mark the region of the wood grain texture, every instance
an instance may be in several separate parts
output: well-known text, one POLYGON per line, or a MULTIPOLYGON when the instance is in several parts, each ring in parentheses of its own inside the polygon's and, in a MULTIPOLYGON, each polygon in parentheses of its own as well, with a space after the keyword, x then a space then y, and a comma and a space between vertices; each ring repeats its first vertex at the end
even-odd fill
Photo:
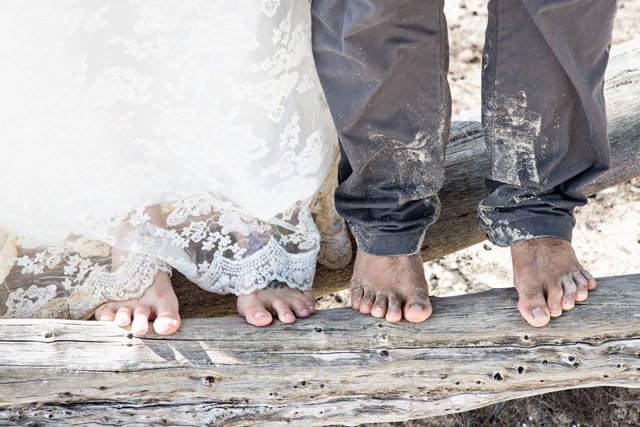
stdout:
POLYGON ((300 425, 347 424, 414 419, 465 410, 507 400, 563 389, 609 385, 640 388, 640 275, 602 279, 587 301, 541 330, 526 325, 516 309, 516 292, 512 289, 498 289, 478 294, 434 299, 434 316, 424 324, 391 324, 344 309, 327 310, 291 325, 277 323, 265 329, 251 327, 238 317, 187 320, 179 332, 171 337, 135 338, 108 323, 72 321, 0 320, 0 423, 59 424, 119 424, 142 423, 177 425, 202 425, 293 424, 300 425))
MULTIPOLYGON (((442 213, 438 221, 429 230, 421 253, 425 261, 438 258, 483 241, 485 236, 478 223, 476 211, 478 203, 486 194, 484 179, 490 167, 479 118, 471 118, 453 121, 450 142, 446 153, 445 180, 441 193, 442 213)), ((609 123, 609 133, 612 149, 612 167, 607 173, 585 188, 585 192, 590 195, 598 191, 640 175, 640 66, 640 39, 612 48, 605 92, 607 102, 609 123)), ((228 296, 222 297, 208 293, 191 284, 182 276, 176 275, 175 282, 183 317, 199 317, 222 316, 235 312, 235 298, 228 296)), ((340 270, 331 270, 319 266, 313 289, 318 297, 346 288, 351 277, 352 265, 340 270)))

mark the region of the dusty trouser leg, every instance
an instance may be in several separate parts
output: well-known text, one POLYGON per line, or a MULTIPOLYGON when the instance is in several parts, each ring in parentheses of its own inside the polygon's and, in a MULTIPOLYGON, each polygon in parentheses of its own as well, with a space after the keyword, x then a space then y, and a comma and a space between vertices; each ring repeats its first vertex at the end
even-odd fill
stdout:
POLYGON ((595 282, 579 264, 570 245, 574 223, 573 209, 587 201, 579 189, 608 168, 609 158, 603 85, 608 56, 613 18, 616 5, 614 0, 491 0, 483 66, 483 126, 492 164, 492 172, 488 185, 490 195, 479 205, 480 222, 496 245, 512 247, 515 282, 521 293, 520 309, 526 319, 537 327, 547 323, 549 316, 561 315, 562 309, 572 309, 574 301, 586 298, 587 288, 595 288, 595 282))
POLYGON ((450 98, 447 80, 448 58, 447 30, 442 10, 444 1, 422 0, 315 0, 312 6, 314 55, 319 76, 339 134, 342 152, 339 187, 336 193, 337 210, 347 220, 361 250, 374 255, 414 254, 418 252, 427 226, 436 219, 439 211, 439 202, 436 194, 442 185, 444 144, 448 137, 450 110, 450 98))
POLYGON ((448 138, 450 115, 450 96, 447 82, 448 54, 447 33, 442 0, 315 0, 312 6, 314 54, 319 76, 339 134, 342 156, 339 187, 336 193, 336 209, 347 221, 359 246, 350 287, 352 306, 361 312, 396 322, 403 317, 414 322, 424 321, 431 313, 427 285, 419 252, 426 228, 436 219, 439 212, 439 202, 436 194, 442 185, 444 145, 448 138))

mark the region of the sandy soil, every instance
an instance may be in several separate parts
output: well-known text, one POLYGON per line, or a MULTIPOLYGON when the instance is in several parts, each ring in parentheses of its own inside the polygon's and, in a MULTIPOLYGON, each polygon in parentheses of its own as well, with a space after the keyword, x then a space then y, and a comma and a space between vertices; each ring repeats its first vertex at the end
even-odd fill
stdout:
MULTIPOLYGON (((398 424, 409 426, 464 426, 489 425, 529 427, 547 425, 615 426, 640 425, 640 391, 608 388, 567 391, 510 402, 460 414, 398 424)), ((640 177, 630 182, 602 191, 590 199, 588 205, 576 211, 577 226, 574 233, 574 246, 583 264, 597 277, 640 273, 640 177)), ((486 0, 448 0, 445 5, 449 27, 451 60, 449 77, 452 93, 454 117, 477 107, 480 103, 480 63, 486 23, 486 0)), ((444 296, 483 291, 493 287, 512 287, 510 260, 508 250, 484 242, 467 249, 425 264, 432 295, 444 296)), ((617 44, 640 36, 640 0, 618 0, 618 13, 616 18, 613 43, 617 44)), ((347 290, 321 300, 321 307, 349 306, 349 291, 347 290)))

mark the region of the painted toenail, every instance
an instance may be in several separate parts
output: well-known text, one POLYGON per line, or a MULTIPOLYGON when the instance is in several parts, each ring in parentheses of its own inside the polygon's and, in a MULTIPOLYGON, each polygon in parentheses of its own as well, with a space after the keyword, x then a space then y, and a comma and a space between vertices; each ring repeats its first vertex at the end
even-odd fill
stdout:
POLYGON ((261 311, 254 313, 254 317, 259 319, 267 316, 267 313, 262 311, 261 311))
POLYGON ((536 319, 542 319, 547 317, 547 315, 545 311, 539 308, 535 308, 532 312, 533 318, 536 319))

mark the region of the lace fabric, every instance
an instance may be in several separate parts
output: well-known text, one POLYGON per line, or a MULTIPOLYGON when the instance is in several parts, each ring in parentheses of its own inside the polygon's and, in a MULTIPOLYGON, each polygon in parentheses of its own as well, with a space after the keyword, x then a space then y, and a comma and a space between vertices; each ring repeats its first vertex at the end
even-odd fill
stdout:
POLYGON ((125 0, 117 2, 102 0, 11 0, 0 3, 0 56, 7 65, 0 68, 0 266, 0 317, 50 317, 87 318, 101 303, 141 297, 158 273, 175 268, 204 289, 217 293, 248 294, 277 279, 303 291, 311 287, 316 260, 338 268, 350 260, 350 245, 345 226, 335 211, 332 194, 336 184, 337 139, 314 69, 311 53, 309 3, 295 0, 254 0, 240 3, 232 0, 125 0))

